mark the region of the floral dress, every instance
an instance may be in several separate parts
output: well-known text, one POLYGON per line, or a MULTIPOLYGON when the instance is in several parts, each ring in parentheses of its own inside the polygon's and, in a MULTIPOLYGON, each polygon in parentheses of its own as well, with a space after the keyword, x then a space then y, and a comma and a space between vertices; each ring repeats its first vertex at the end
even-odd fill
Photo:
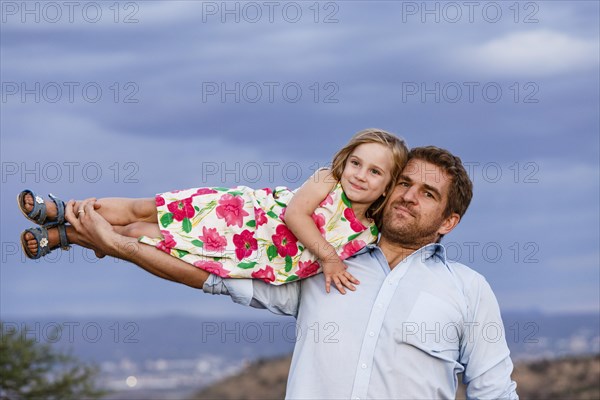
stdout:
MULTIPOLYGON (((314 255, 307 250, 287 227, 284 221, 286 207, 295 192, 283 187, 268 189, 253 189, 243 186, 232 188, 196 188, 159 194, 156 198, 158 222, 163 238, 140 237, 140 242, 152 245, 199 268, 226 278, 255 278, 277 285, 314 275, 320 272, 321 268, 314 255)), ((343 192, 341 185, 337 184, 314 212, 312 217, 321 234, 335 249, 342 260, 349 257, 368 244, 376 241, 378 232, 374 222, 366 227, 356 218, 351 203, 343 192)))

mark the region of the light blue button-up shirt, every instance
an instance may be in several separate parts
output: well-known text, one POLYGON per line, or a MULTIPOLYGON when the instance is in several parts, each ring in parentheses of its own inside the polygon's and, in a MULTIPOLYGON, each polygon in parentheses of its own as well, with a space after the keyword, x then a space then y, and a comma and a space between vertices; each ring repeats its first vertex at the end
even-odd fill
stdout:
POLYGON ((214 294, 229 294, 236 303, 268 309, 274 313, 295 316, 297 320, 297 338, 288 379, 286 399, 454 399, 458 383, 456 374, 463 371, 469 399, 517 399, 516 385, 510 378, 513 366, 510 358, 498 305, 491 288, 482 276, 464 265, 446 260, 445 249, 441 244, 430 244, 420 249, 391 269, 382 251, 375 245, 370 245, 345 261, 349 271, 361 282, 356 291, 349 291, 345 296, 333 289, 329 295, 325 291, 324 279, 320 276, 280 286, 269 285, 259 280, 225 279, 212 275, 204 285, 203 291, 214 294))

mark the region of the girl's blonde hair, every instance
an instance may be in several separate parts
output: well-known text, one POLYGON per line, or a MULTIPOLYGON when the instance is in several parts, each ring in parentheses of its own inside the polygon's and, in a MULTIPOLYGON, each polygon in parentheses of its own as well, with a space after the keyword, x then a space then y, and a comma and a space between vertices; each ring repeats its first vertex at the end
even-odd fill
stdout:
POLYGON ((348 158, 359 145, 367 143, 377 143, 385 146, 392 152, 393 164, 390 182, 386 187, 383 195, 373 203, 367 211, 366 216, 373 219, 378 227, 380 226, 383 210, 387 202, 387 198, 385 195, 391 193, 395 186, 398 178, 406 163, 408 158, 408 150, 404 141, 393 134, 383 130, 374 128, 369 128, 356 133, 345 146, 336 153, 332 162, 331 171, 334 178, 338 181, 340 180, 348 158))

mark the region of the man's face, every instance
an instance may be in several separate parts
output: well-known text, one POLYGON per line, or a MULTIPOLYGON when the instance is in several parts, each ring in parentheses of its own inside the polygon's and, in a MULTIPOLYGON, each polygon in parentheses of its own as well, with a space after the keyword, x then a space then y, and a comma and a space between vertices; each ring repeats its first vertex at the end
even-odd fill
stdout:
POLYGON ((417 159, 411 159, 404 168, 398 184, 392 193, 383 215, 382 236, 392 242, 409 247, 420 247, 428 243, 436 242, 439 236, 448 233, 458 222, 459 218, 457 214, 453 214, 446 219, 443 214, 447 204, 451 178, 444 173, 442 169, 431 163, 417 159))

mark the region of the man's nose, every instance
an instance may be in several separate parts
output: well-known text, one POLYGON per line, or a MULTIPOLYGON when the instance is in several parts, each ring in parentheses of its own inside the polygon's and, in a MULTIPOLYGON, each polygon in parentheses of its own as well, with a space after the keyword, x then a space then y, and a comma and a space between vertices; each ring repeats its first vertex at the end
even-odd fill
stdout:
POLYGON ((410 187, 406 189, 406 191, 402 194, 402 198, 403 198, 405 202, 414 203, 418 202, 417 201, 417 197, 416 196, 417 192, 415 188, 414 187, 410 187))

